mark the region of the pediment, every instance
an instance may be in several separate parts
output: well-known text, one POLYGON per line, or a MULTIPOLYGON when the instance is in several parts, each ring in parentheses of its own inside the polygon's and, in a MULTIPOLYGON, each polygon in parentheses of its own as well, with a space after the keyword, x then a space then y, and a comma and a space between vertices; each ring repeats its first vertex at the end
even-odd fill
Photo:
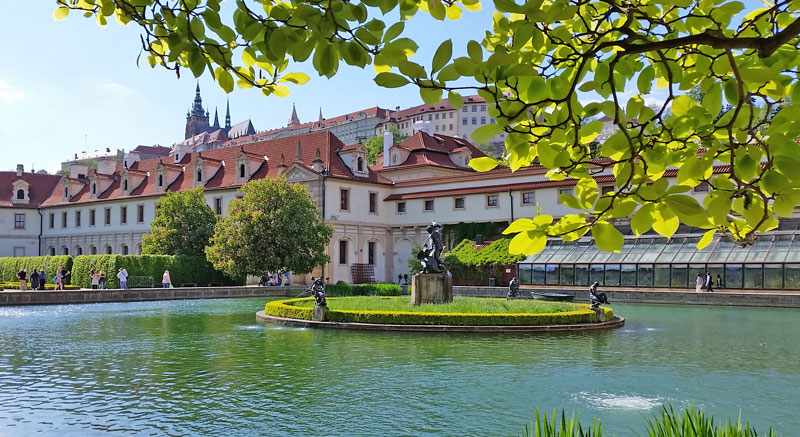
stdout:
POLYGON ((315 180, 319 178, 318 174, 302 166, 295 164, 291 164, 282 174, 286 176, 289 182, 301 182, 306 181, 315 180))

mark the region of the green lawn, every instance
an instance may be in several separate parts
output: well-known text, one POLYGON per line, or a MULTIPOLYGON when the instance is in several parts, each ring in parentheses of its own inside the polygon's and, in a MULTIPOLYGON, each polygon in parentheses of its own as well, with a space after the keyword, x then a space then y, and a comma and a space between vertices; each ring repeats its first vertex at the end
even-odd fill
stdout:
MULTIPOLYGON (((360 296, 356 297, 327 298, 328 307, 332 310, 387 311, 399 311, 423 313, 502 314, 520 314, 555 313, 573 311, 579 308, 574 304, 557 302, 544 302, 533 300, 515 300, 461 297, 454 297, 453 302, 445 304, 424 304, 417 306, 410 304, 409 297, 379 297, 360 296)), ((293 303, 292 305, 303 307, 314 307, 314 299, 305 301, 293 303)))

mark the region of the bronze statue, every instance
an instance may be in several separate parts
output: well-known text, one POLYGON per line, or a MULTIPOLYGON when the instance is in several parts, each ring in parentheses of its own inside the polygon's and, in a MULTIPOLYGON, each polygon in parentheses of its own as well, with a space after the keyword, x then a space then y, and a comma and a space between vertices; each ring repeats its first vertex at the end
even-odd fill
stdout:
POLYGON ((591 308, 596 309, 602 304, 609 304, 606 293, 596 291, 599 284, 598 282, 594 282, 589 288, 590 296, 591 308))
POLYGON ((423 269, 423 273, 441 273, 446 270, 444 261, 441 257, 443 246, 441 239, 442 226, 435 221, 426 227, 426 230, 429 234, 428 238, 424 244, 421 250, 417 253, 417 257, 422 265, 423 269))
POLYGON ((514 277, 510 280, 509 285, 509 289, 508 293, 507 298, 516 298, 520 296, 519 291, 519 283, 518 278, 514 277))
POLYGON ((312 277, 313 282, 310 289, 315 299, 315 306, 326 307, 327 305, 325 295, 325 286, 323 282, 322 277, 315 279, 312 277))

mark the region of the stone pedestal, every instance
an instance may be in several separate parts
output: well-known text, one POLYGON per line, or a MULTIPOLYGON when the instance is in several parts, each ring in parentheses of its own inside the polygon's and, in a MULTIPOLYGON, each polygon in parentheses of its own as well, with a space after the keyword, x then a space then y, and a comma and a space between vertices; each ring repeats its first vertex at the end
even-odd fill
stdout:
POLYGON ((316 306, 313 308, 312 319, 314 321, 327 321, 328 307, 326 306, 316 306))
POLYGON ((601 308, 600 307, 596 308, 589 308, 591 309, 597 314, 598 318, 598 322, 606 322, 606 315, 605 311, 601 308))
POLYGON ((417 305, 424 303, 444 303, 451 302, 453 298, 452 278, 446 273, 428 273, 424 274, 416 274, 412 279, 410 300, 412 304, 417 305))

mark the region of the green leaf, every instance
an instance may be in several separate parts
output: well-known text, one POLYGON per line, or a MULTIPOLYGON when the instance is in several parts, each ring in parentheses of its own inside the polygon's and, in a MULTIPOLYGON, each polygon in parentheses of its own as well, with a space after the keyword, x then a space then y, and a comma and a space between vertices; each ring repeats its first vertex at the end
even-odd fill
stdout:
POLYGON ((679 218, 684 223, 691 226, 699 227, 703 227, 709 224, 708 218, 705 210, 692 196, 678 194, 668 196, 664 199, 666 203, 679 218))
POLYGON ((502 128, 501 125, 495 123, 492 123, 482 126, 477 129, 471 134, 471 138, 478 143, 482 143, 487 142, 502 132, 502 128))
POLYGON ((401 87, 410 83, 408 79, 403 76, 393 73, 387 72, 384 72, 377 74, 374 80, 376 83, 378 85, 385 88, 396 88, 401 87))
POLYGON ((460 94, 454 91, 449 91, 448 96, 448 100, 450 104, 454 109, 459 110, 460 110, 463 105, 463 99, 460 94))
POLYGON ((592 228, 592 234, 597 247, 604 251, 619 253, 624 241, 623 235, 612 225, 607 222, 602 221, 595 224, 592 228))
POLYGON ((434 55, 432 62, 432 68, 431 72, 434 73, 438 71, 446 65, 450 60, 452 56, 452 41, 448 39, 440 44, 434 55))
POLYGON ((682 95, 675 98, 672 103, 672 115, 679 117, 685 115, 691 108, 698 105, 696 101, 687 95, 682 95))
POLYGON ((696 246, 697 250, 701 250, 703 249, 713 242, 713 239, 715 235, 716 231, 716 229, 712 229, 704 233, 703 237, 698 242, 696 246))
POLYGON ((541 252, 545 247, 547 240, 546 236, 540 232, 536 231, 530 231, 526 232, 521 232, 514 237, 509 244, 509 253, 514 254, 523 254, 528 255, 541 252))
POLYGON ((659 234, 667 238, 671 238, 677 230, 680 224, 680 220, 677 216, 667 205, 661 203, 656 205, 654 213, 654 220, 652 228, 659 234))
POLYGON ((230 73, 221 67, 218 67, 215 71, 215 76, 218 83, 221 88, 227 93, 233 92, 234 86, 234 81, 230 73))
POLYGON ((278 82, 290 82, 295 84, 302 85, 309 81, 309 76, 304 73, 300 72, 294 72, 290 73, 285 73, 278 82))
POLYGON ((70 9, 65 7, 60 7, 56 9, 55 9, 53 13, 53 16, 54 20, 58 21, 63 20, 68 16, 70 9))
POLYGON ((651 229, 655 219, 653 212, 655 208, 653 204, 646 204, 637 210, 633 215, 630 223, 632 232, 637 236, 639 236, 651 229))
POLYGON ((430 104, 430 105, 438 103, 442 100, 442 89, 438 88, 420 88, 420 95, 423 100, 426 104, 430 104))
POLYGON ((637 81, 637 85, 638 89, 641 94, 649 94, 652 86, 652 82, 655 76, 654 70, 652 66, 648 65, 639 74, 637 81))
POLYGON ((501 233, 505 235, 515 233, 523 232, 531 230, 538 228, 537 227, 533 220, 526 218, 520 218, 511 223, 511 224, 501 233))
POLYGON ((492 158, 488 157, 481 157, 477 158, 474 158, 469 161, 469 166, 475 170, 481 172, 483 172, 491 170, 499 165, 498 161, 492 158))

